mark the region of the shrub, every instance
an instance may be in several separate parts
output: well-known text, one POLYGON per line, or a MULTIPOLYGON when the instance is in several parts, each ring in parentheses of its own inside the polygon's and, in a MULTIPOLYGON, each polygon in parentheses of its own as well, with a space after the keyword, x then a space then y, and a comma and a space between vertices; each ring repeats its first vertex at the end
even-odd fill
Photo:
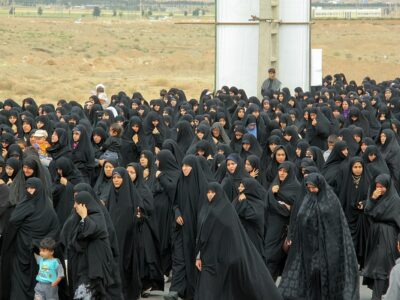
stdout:
POLYGON ((100 7, 96 6, 95 8, 94 6, 93 12, 94 13, 92 13, 94 17, 99 17, 101 15, 101 11, 100 7))

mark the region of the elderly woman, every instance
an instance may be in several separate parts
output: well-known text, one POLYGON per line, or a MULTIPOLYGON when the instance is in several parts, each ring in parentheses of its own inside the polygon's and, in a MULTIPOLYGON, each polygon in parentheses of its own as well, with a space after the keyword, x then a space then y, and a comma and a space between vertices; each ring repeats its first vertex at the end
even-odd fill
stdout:
POLYGON ((359 299, 358 267, 352 239, 347 223, 338 198, 321 174, 311 172, 305 180, 307 193, 299 210, 293 236, 293 243, 294 251, 290 251, 279 288, 284 299, 315 299, 326 300, 330 299, 353 300, 359 299))

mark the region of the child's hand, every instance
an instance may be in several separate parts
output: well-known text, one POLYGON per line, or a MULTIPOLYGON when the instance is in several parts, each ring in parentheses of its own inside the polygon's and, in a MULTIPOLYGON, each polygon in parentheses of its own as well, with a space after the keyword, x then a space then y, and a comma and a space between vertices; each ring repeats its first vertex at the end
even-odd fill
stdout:
POLYGON ((53 287, 57 287, 58 286, 58 282, 56 281, 52 283, 51 286, 53 287))

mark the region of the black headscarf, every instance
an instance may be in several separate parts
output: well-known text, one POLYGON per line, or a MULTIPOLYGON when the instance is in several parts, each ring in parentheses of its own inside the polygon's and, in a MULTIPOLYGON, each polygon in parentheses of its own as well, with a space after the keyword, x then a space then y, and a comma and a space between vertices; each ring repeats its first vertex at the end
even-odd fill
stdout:
POLYGON ((231 201, 236 197, 238 196, 238 191, 237 189, 239 185, 243 178, 250 177, 250 176, 246 171, 244 165, 244 163, 237 153, 231 153, 226 159, 226 163, 228 163, 228 161, 232 161, 237 165, 235 170, 233 174, 232 174, 227 170, 225 177, 222 181, 221 185, 222 185, 226 194, 230 200, 231 201))
POLYGON ((112 175, 108 178, 105 174, 105 168, 106 164, 111 164, 114 168, 118 166, 118 162, 114 160, 108 159, 109 160, 105 160, 102 168, 94 186, 93 189, 98 199, 105 203, 107 202, 112 184, 112 175))
MULTIPOLYGON (((47 197, 47 199, 51 199, 51 184, 49 175, 47 171, 42 165, 38 157, 32 155, 23 159, 22 165, 25 165, 34 170, 32 177, 36 177, 40 179, 43 185, 43 189, 47 197)), ((14 205, 20 202, 25 194, 25 185, 27 179, 24 173, 22 168, 18 173, 13 182, 10 186, 10 195, 9 200, 10 204, 14 205)))
POLYGON ((6 173, 7 178, 5 182, 7 183, 8 179, 14 180, 14 179, 20 170, 21 168, 21 160, 17 159, 12 157, 12 158, 7 159, 5 166, 9 166, 10 167, 14 170, 12 175, 10 176, 9 177, 6 173))
POLYGON ((323 174, 328 184, 337 192, 340 187, 341 178, 343 172, 347 165, 348 161, 348 156, 343 155, 342 151, 347 149, 347 143, 344 141, 338 141, 335 145, 324 166, 321 173, 323 174))
POLYGON ((90 141, 90 137, 87 131, 85 126, 81 125, 77 125, 73 131, 80 131, 80 136, 79 140, 77 144, 72 140, 73 149, 72 150, 72 160, 76 166, 81 172, 83 177, 87 180, 91 180, 92 172, 94 165, 94 151, 92 145, 90 141))
POLYGON ((386 174, 390 175, 390 171, 388 167, 377 146, 373 145, 369 145, 366 149, 363 155, 363 160, 365 163, 368 173, 373 182, 377 176, 381 174, 386 174), (369 156, 372 155, 373 154, 377 157, 372 161, 370 161, 369 156))

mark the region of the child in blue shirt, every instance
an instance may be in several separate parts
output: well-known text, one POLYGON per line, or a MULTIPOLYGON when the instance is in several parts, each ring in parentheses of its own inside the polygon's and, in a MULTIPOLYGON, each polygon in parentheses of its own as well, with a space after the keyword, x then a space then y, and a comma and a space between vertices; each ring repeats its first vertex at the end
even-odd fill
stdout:
POLYGON ((37 277, 36 276, 37 283, 35 287, 35 296, 34 300, 58 300, 58 285, 64 276, 64 271, 61 263, 58 258, 54 258, 54 250, 56 246, 56 242, 51 238, 44 238, 40 243, 40 255, 35 254, 36 260, 39 266, 39 271, 37 277))

